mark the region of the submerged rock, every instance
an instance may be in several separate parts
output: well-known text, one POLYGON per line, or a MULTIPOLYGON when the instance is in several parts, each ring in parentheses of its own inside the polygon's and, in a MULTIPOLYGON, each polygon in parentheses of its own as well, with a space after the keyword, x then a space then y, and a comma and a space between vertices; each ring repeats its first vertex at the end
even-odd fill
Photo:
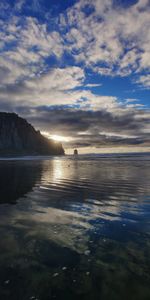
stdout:
POLYGON ((90 250, 87 250, 83 253, 87 256, 90 255, 90 250))
POLYGON ((59 273, 55 273, 54 272, 53 277, 55 277, 59 276, 59 273))

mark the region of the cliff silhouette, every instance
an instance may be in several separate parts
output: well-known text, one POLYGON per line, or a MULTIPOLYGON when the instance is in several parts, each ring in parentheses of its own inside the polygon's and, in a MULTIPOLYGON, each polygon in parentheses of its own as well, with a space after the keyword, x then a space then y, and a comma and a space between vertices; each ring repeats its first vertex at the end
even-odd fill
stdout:
POLYGON ((24 119, 18 116, 17 114, 13 113, 0 112, 0 156, 23 155, 64 155, 64 150, 61 143, 57 143, 52 140, 48 139, 41 134, 40 131, 36 131, 33 126, 24 119))

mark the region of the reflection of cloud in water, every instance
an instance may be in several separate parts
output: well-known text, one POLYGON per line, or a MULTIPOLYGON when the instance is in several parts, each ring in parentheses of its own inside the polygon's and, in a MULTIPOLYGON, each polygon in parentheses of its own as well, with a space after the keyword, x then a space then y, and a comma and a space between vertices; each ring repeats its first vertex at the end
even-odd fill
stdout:
MULTIPOLYGON (((3 194, 4 203, 0 205, 0 234, 1 238, 0 255, 0 284, 9 279, 11 283, 6 286, 1 284, 0 296, 1 300, 9 290, 12 300, 20 299, 25 300, 35 295, 37 299, 48 299, 52 292, 59 300, 63 294, 64 299, 121 299, 125 295, 126 299, 135 298, 139 300, 143 299, 144 292, 150 295, 148 291, 150 284, 148 254, 150 242, 149 214, 150 185, 150 162, 115 160, 94 160, 82 159, 74 160, 66 157, 37 162, 19 162, 10 167, 13 171, 9 173, 10 188, 14 205, 9 205, 7 192, 5 187, 3 194), (18 187, 17 182, 22 183, 23 187, 18 187), (115 291, 113 295, 111 290, 115 291), (12 298, 13 292, 15 296, 12 298)), ((3 182, 7 185, 7 172, 8 168, 6 164, 0 177, 4 176, 3 182)))
MULTIPOLYGON (((36 237, 41 237, 55 242, 56 244, 65 246, 82 253, 87 249, 89 240, 91 239, 91 232, 94 235, 95 230, 99 230, 103 239, 106 222, 137 222, 143 217, 145 206, 145 196, 150 194, 149 180, 150 178, 145 162, 143 169, 140 165, 140 177, 137 171, 139 166, 139 162, 133 162, 132 166, 128 161, 117 162, 111 161, 101 161, 97 162, 72 160, 61 158, 63 159, 55 159, 48 161, 43 161, 42 166, 42 176, 40 181, 41 168, 34 165, 32 170, 36 169, 39 174, 37 177, 38 185, 33 181, 34 189, 26 195, 26 200, 18 203, 17 206, 11 207, 7 216, 8 211, 6 207, 0 222, 1 225, 10 223, 15 229, 24 230, 26 235, 36 237)), ((18 174, 17 172, 16 181, 18 174)))
POLYGON ((84 218, 80 218, 78 214, 73 212, 65 211, 53 208, 48 208, 45 210, 44 208, 37 213, 26 215, 20 215, 15 216, 15 222, 14 226, 17 228, 24 228, 28 236, 50 240, 59 245, 65 247, 75 250, 78 252, 82 252, 82 250, 87 246, 83 244, 85 244, 88 238, 86 235, 86 231, 91 227, 86 221, 89 221, 84 218), (23 220, 23 225, 22 223, 23 220), (79 242, 80 239, 80 244, 79 242))

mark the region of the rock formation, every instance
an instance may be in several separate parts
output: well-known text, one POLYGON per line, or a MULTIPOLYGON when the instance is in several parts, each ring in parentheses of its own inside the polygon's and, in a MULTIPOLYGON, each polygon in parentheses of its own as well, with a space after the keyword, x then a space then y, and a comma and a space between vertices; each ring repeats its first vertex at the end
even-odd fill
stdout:
POLYGON ((61 143, 57 143, 52 140, 50 140, 45 137, 41 135, 40 131, 36 131, 33 126, 29 124, 26 120, 20 117, 14 113, 10 113, 0 112, 0 156, 23 155, 64 155, 64 150, 61 143))
POLYGON ((76 148, 74 151, 74 155, 78 155, 78 150, 76 148))

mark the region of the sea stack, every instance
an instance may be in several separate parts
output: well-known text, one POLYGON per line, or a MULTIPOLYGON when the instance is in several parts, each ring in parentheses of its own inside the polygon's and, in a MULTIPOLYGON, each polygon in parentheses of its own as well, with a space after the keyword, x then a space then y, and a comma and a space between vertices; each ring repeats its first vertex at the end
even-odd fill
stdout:
POLYGON ((74 153, 75 156, 78 155, 78 150, 76 149, 75 148, 74 153))

